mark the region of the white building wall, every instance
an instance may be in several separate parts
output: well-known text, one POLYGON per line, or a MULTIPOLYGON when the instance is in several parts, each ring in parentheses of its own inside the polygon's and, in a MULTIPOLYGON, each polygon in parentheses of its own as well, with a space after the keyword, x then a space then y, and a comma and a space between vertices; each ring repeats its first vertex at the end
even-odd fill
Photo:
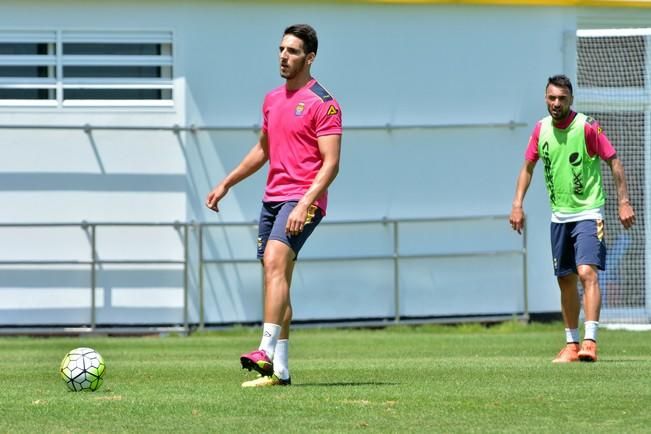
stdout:
MULTIPOLYGON (((260 172, 232 189, 217 215, 205 209, 202 202, 209 189, 237 164, 255 141, 263 93, 282 83, 277 71, 277 45, 286 24, 310 22, 319 32, 320 46, 313 73, 342 104, 345 128, 340 174, 332 187, 327 221, 482 216, 508 213, 526 142, 536 120, 546 114, 543 98, 547 76, 564 71, 563 37, 576 29, 577 12, 574 8, 494 7, 422 5, 410 6, 200 1, 63 2, 3 2, 3 29, 162 30, 174 32, 175 109, 118 110, 98 109, 0 109, 0 124, 199 126, 242 128, 176 133, 169 131, 66 130, 0 129, 0 223, 43 222, 170 222, 174 221, 247 222, 257 218, 266 173, 260 172), (428 128, 398 129, 413 124, 428 128)), ((401 314, 409 316, 496 314, 523 310, 521 261, 491 257, 486 259, 416 260, 405 262, 399 281, 401 314)), ((343 261, 329 263, 299 262, 294 282, 295 319, 316 319, 394 316, 392 261, 343 261)), ((88 323, 87 273, 83 267, 63 272, 14 266, 0 268, 0 324, 88 323)), ((176 264, 131 270, 117 265, 100 267, 98 278, 98 323, 181 322, 182 272, 176 264)), ((240 266, 206 266, 206 322, 256 321, 261 319, 259 266, 253 261, 240 266)), ((539 170, 527 197, 529 311, 558 312, 559 301, 549 253, 548 207, 539 170)), ((403 229, 401 253, 420 252, 423 237, 432 248, 425 253, 455 253, 460 242, 467 251, 518 248, 521 241, 504 222, 462 227, 449 223, 403 229), (472 237, 451 237, 455 231, 472 237)), ((145 230, 99 229, 101 259, 182 259, 182 238, 172 227, 145 230)), ((387 229, 378 226, 327 228, 322 226, 302 251, 303 258, 390 254, 387 229)), ((4 260, 48 259, 58 255, 88 259, 88 246, 78 232, 68 241, 60 240, 66 230, 24 229, 0 229, 4 260)), ((205 244, 208 258, 254 259, 255 233, 253 227, 230 231, 212 228, 205 244)), ((191 321, 198 320, 198 283, 195 253, 190 278, 191 321)), ((193 232, 189 246, 197 247, 193 232)))
MULTIPOLYGON (((331 220, 476 216, 509 213, 517 172, 522 164, 524 148, 535 121, 545 113, 543 98, 547 76, 563 70, 563 33, 575 29, 574 10, 547 8, 512 8, 445 6, 312 5, 308 8, 257 5, 256 10, 235 8, 219 26, 230 37, 221 44, 215 41, 215 52, 230 66, 220 69, 223 80, 216 84, 213 76, 189 80, 188 99, 201 109, 201 123, 245 126, 260 122, 260 105, 265 92, 280 83, 276 68, 276 49, 283 25, 295 22, 311 22, 320 32, 320 50, 312 72, 341 101, 345 125, 351 127, 344 135, 341 173, 332 188, 329 216, 331 220), (405 130, 381 128, 385 125, 439 125, 447 127, 405 130), (506 124, 510 122, 527 124, 519 127, 448 127, 463 124, 506 124), (215 104, 213 95, 199 90, 218 85, 221 103, 215 104), (240 23, 245 20, 258 30, 250 36, 240 23), (247 40, 255 51, 232 49, 247 40)), ((505 279, 502 286, 485 271, 477 271, 472 261, 458 260, 436 279, 431 276, 439 263, 406 264, 401 276, 401 313, 416 316, 461 314, 496 313, 522 310, 521 287, 522 267, 511 258, 496 265, 505 279), (460 302, 451 301, 455 290, 462 295, 460 302), (486 303, 507 298, 509 303, 486 303), (455 276, 463 282, 454 286, 455 276)), ((363 265, 344 261, 332 264, 298 263, 294 285, 294 306, 299 319, 329 316, 393 316, 394 305, 391 261, 368 263, 369 275, 362 273, 363 265), (340 272, 328 275, 333 266, 340 272)), ((557 292, 550 266, 547 223, 549 216, 542 182, 535 182, 529 194, 530 231, 529 266, 530 310, 540 312, 559 311, 557 292)), ((193 173, 196 185, 207 189, 235 165, 255 141, 255 134, 248 132, 204 135, 199 141, 212 140, 212 147, 201 147, 203 160, 209 171, 193 173)), ((233 189, 223 205, 221 218, 225 221, 256 219, 264 180, 263 173, 233 189)), ((303 252, 303 257, 316 256, 335 245, 342 255, 354 248, 350 244, 371 241, 355 234, 329 237, 327 246, 321 246, 318 230, 303 252)), ((220 219, 201 208, 199 220, 220 219)), ((367 254, 391 254, 387 250, 369 248, 367 254)), ((477 249, 487 248, 481 235, 475 240, 477 249)), ((504 229, 512 248, 519 240, 504 229)), ((442 250, 454 251, 455 240, 449 240, 442 250)), ((218 313, 206 319, 219 320, 218 313)), ((252 284, 238 281, 241 288, 252 284)), ((193 117, 191 103, 187 116, 193 117)), ((253 248, 253 232, 249 244, 253 248)))

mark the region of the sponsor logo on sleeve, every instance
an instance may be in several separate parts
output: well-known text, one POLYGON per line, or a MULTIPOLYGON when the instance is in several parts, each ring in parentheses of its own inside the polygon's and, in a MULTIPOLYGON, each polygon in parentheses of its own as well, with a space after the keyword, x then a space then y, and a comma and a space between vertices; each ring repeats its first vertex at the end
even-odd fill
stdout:
POLYGON ((326 114, 330 116, 335 115, 339 113, 338 109, 333 105, 330 105, 326 114))

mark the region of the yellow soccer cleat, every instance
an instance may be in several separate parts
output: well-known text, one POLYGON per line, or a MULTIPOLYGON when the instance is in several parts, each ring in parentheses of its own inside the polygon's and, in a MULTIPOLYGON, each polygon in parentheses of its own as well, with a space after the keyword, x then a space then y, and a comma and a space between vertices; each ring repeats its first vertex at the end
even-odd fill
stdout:
POLYGON ((285 380, 281 379, 275 374, 271 376, 259 376, 258 378, 242 383, 243 388, 263 387, 278 386, 287 386, 291 385, 291 377, 285 380))

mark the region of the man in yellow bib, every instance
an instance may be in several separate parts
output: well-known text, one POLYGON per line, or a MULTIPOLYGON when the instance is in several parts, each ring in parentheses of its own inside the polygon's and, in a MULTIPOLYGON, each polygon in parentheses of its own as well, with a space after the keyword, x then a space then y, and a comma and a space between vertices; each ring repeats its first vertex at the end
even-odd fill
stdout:
POLYGON ((618 196, 620 222, 627 229, 634 225, 635 215, 630 203, 623 165, 613 147, 596 120, 570 109, 573 101, 572 84, 564 74, 548 78, 545 95, 545 99, 549 115, 538 122, 534 128, 525 155, 525 161, 519 174, 510 217, 511 227, 520 233, 525 223, 523 201, 531 181, 534 168, 539 159, 543 161, 545 181, 552 213, 551 220, 551 241, 554 271, 561 291, 561 304, 567 343, 552 362, 557 363, 580 361, 593 362, 597 360, 597 334, 601 305, 601 298, 597 270, 605 270, 606 251, 604 236, 603 209, 605 198, 602 184, 600 160, 604 160, 611 169, 618 196), (576 280, 580 280, 584 290, 583 303, 585 322, 584 340, 579 348, 579 317, 581 306, 576 280))

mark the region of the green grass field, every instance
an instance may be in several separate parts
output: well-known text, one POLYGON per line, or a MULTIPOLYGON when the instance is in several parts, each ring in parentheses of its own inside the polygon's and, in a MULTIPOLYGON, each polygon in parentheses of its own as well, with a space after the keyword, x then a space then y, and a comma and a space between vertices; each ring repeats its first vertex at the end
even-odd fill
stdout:
POLYGON ((563 343, 562 326, 505 324, 487 328, 478 325, 403 327, 373 330, 296 330, 292 336, 290 351, 293 386, 261 389, 242 389, 239 384, 253 376, 239 368, 239 354, 258 345, 258 329, 240 329, 182 337, 107 338, 103 337, 61 338, 0 338, 0 433, 151 432, 190 433, 225 432, 464 432, 651 432, 651 333, 600 330, 600 361, 594 364, 551 365, 550 361, 563 343), (69 392, 58 374, 58 365, 67 351, 78 346, 91 346, 103 354, 107 367, 104 386, 97 392, 69 392))

